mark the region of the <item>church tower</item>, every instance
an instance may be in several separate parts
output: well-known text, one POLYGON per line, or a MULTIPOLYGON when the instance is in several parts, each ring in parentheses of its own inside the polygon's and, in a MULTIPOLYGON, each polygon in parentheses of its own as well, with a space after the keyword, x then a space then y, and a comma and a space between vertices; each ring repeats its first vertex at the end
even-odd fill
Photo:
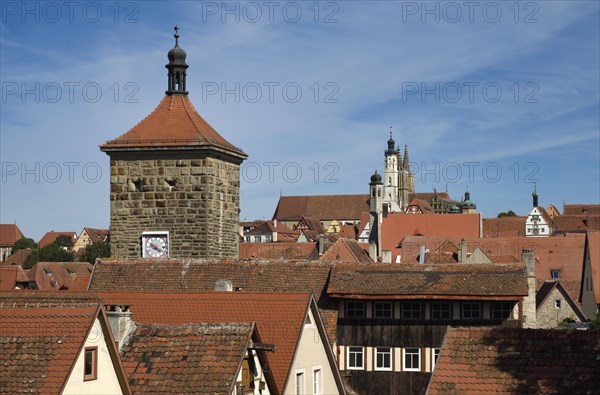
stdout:
POLYGON ((388 212, 401 212, 398 202, 399 161, 399 151, 395 147, 395 142, 392 137, 392 132, 390 126, 390 137, 387 143, 387 149, 384 153, 385 160, 384 169, 384 189, 383 206, 385 206, 388 212))
POLYGON ((403 210, 410 204, 409 199, 409 195, 415 192, 414 185, 414 177, 411 172, 410 165, 409 154, 407 145, 405 145, 404 156, 399 172, 399 207, 403 210))
POLYGON ((111 256, 117 258, 238 258, 239 250, 240 165, 247 156, 243 151, 227 141, 197 113, 189 98, 186 83, 187 74, 186 53, 179 45, 179 29, 175 27, 175 45, 168 53, 168 80, 166 95, 152 113, 123 135, 100 146, 110 157, 110 202, 111 256))
POLYGON ((370 232, 369 237, 369 248, 370 246, 369 255, 376 263, 381 254, 381 249, 382 243, 381 236, 381 225, 383 218, 383 196, 382 198, 383 190, 382 176, 376 172, 371 176, 369 185, 370 189, 370 205, 369 228, 370 232))

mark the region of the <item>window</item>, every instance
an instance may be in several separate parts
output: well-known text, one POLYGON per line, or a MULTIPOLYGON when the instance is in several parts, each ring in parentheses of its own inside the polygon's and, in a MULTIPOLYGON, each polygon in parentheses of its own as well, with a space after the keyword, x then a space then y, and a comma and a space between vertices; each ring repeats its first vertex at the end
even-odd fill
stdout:
POLYGON ((404 356, 403 361, 403 371, 420 371, 420 348, 405 348, 403 351, 404 356))
POLYGON ((462 314, 464 319, 479 319, 481 316, 481 307, 480 303, 474 302, 466 302, 462 304, 462 314))
POLYGON ((451 304, 448 302, 433 302, 431 306, 431 313, 432 319, 452 319, 452 313, 451 304))
POLYGON ((296 374, 296 394, 301 395, 305 394, 304 385, 304 371, 297 371, 296 374))
POLYGON ((97 355, 98 347, 86 347, 84 350, 84 381, 96 380, 98 375, 97 374, 97 355))
POLYGON ((249 236, 245 236, 245 242, 251 242, 251 237, 249 236))
POLYGON ((414 319, 420 319, 421 317, 421 306, 419 302, 404 302, 402 305, 402 318, 407 320, 414 319))
POLYGON ((261 242, 261 236, 254 236, 254 242, 261 242))
POLYGON ((365 302, 359 301, 347 301, 346 304, 346 317, 349 318, 363 318, 365 314, 364 303, 365 302))
POLYGON ((512 310, 511 302, 493 302, 491 306, 491 319, 506 319, 510 318, 512 310))
POLYGON ((374 305, 374 317, 377 318, 392 318, 392 303, 390 302, 375 302, 374 305))
POLYGON ((363 347, 348 347, 347 351, 348 355, 347 354, 348 368, 350 370, 362 370, 364 367, 364 354, 363 347))
POLYGON ((559 299, 555 300, 555 307, 556 309, 560 309, 561 307, 561 301, 562 300, 559 299))
POLYGON ((392 370, 392 349, 389 347, 377 347, 376 350, 375 366, 375 370, 392 370))
POLYGON ((552 270, 551 269, 551 273, 552 279, 560 279, 560 270, 556 269, 552 270))
POLYGON ((265 241, 268 242, 272 242, 272 235, 269 234, 265 236, 265 241))
POLYGON ((318 368, 313 368, 313 395, 317 395, 322 393, 322 383, 321 385, 322 379, 321 380, 322 374, 322 372, 320 367, 318 368))
POLYGON ((437 360, 439 356, 440 352, 440 348, 433 348, 431 349, 432 355, 432 370, 433 370, 437 363, 437 360))

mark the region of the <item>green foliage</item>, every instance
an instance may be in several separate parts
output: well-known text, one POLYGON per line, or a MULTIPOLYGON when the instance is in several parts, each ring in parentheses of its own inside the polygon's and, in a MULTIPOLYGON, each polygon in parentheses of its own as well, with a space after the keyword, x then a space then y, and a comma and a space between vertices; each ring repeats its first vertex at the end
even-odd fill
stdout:
POLYGON ((38 247, 37 243, 32 239, 30 238, 23 238, 16 241, 11 250, 11 254, 14 254, 17 250, 22 249, 37 249, 38 247))
POLYGON ((86 246, 80 258, 80 262, 81 261, 89 262, 93 264, 96 260, 96 258, 106 258, 110 257, 110 243, 99 242, 95 242, 86 246))
POLYGON ((499 213, 497 217, 499 218, 506 217, 513 217, 518 215, 512 210, 507 211, 509 212, 503 212, 499 213))
MULTIPOLYGON (((65 239, 59 240, 62 236, 59 236, 55 242, 44 247, 33 251, 26 259, 23 265, 23 269, 28 269, 34 266, 38 262, 72 262, 74 259, 74 253, 70 251, 65 250, 64 246, 60 245, 65 243, 65 239)), ((72 244, 69 236, 65 236, 69 239, 69 244, 72 244)))
POLYGON ((67 235, 59 235, 53 243, 61 247, 66 247, 70 249, 73 245, 73 242, 71 237, 67 235))

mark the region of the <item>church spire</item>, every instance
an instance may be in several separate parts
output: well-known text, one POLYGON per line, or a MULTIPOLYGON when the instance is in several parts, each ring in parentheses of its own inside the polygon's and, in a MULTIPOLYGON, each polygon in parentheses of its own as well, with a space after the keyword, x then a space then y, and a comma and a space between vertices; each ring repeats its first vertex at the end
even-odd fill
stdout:
POLYGON ((533 203, 533 207, 538 207, 538 200, 539 196, 537 192, 537 187, 535 183, 534 186, 534 192, 532 193, 533 203))
POLYGON ((403 164, 402 166, 405 170, 409 170, 410 166, 408 149, 407 145, 405 145, 404 154, 403 164))
POLYGON ((186 89, 186 70, 189 66, 185 62, 187 56, 185 51, 179 47, 178 38, 179 40, 179 27, 175 26, 174 31, 175 45, 168 53, 168 57, 169 63, 165 66, 168 70, 168 88, 165 93, 168 95, 186 95, 189 93, 186 89))

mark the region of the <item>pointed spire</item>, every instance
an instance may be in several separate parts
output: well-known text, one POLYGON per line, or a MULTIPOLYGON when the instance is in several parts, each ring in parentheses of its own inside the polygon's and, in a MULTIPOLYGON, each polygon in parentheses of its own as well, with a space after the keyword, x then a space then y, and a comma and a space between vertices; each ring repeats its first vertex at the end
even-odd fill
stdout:
POLYGON ((169 63, 165 66, 168 70, 168 88, 165 93, 168 95, 180 94, 187 95, 186 86, 186 70, 189 66, 185 62, 187 54, 179 45, 178 41, 180 36, 179 33, 179 26, 174 27, 175 32, 174 36, 175 40, 175 45, 168 53, 168 57, 169 63))
POLYGON ((538 207, 539 201, 538 202, 539 196, 537 192, 537 187, 535 182, 534 184, 534 192, 532 193, 533 203, 533 207, 538 207))
POLYGON ((408 170, 410 169, 410 165, 408 149, 407 145, 405 145, 404 154, 403 164, 403 168, 406 170, 408 170))
POLYGON ((396 153, 395 146, 395 142, 393 138, 392 137, 392 126, 390 126, 390 128, 389 133, 390 137, 387 143, 387 149, 385 152, 386 155, 390 155, 396 153))

